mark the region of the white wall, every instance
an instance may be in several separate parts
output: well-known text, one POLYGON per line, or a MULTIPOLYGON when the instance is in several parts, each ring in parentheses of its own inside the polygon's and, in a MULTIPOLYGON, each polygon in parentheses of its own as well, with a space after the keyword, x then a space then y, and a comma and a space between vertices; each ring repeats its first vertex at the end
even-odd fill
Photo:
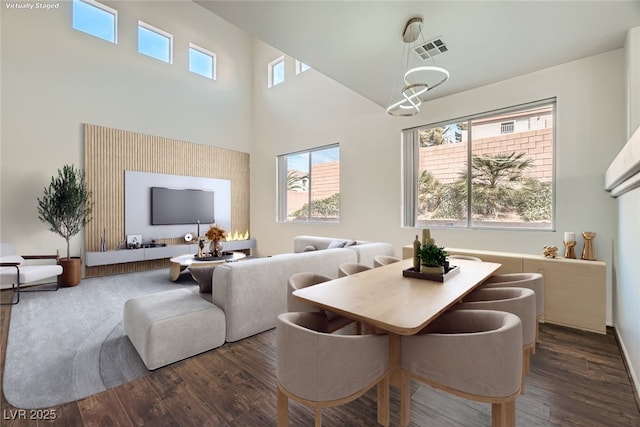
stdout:
MULTIPOLYGON (((118 44, 113 44, 73 29, 71 25, 71 2, 61 0, 59 9, 45 10, 6 9, 3 2, 1 20, 2 70, 1 160, 0 241, 13 241, 19 253, 64 252, 64 240, 51 232, 37 218, 36 201, 51 178, 65 163, 84 167, 82 123, 95 124, 246 152, 250 151, 252 44, 249 35, 190 1, 144 1, 135 2, 109 1, 103 2, 118 11, 118 44), (142 20, 174 35, 174 62, 170 65, 137 53, 137 20, 142 20), (218 55, 217 82, 188 72, 188 42, 196 43, 218 55)), ((81 254, 84 239, 82 233, 72 240, 72 255, 81 254)))
MULTIPOLYGON (((455 247, 478 248, 541 254, 543 245, 552 244, 561 248, 564 231, 596 231, 595 247, 597 257, 607 262, 607 320, 611 324, 611 272, 612 250, 617 220, 615 203, 603 189, 604 172, 624 141, 624 54, 622 49, 558 66, 466 92, 425 103, 419 116, 410 119, 391 117, 381 108, 314 70, 293 77, 293 59, 287 57, 286 82, 268 90, 266 82, 266 64, 281 53, 261 42, 256 40, 254 63, 254 141, 251 170, 252 175, 251 214, 252 235, 257 238, 259 253, 268 254, 290 251, 294 235, 306 234, 386 241, 394 243, 398 256, 401 247, 412 241, 417 230, 400 228, 400 173, 401 169, 400 134, 401 129, 557 96, 556 161, 556 232, 465 230, 432 229, 432 234, 439 244, 455 247), (275 222, 275 156, 293 151, 336 142, 341 144, 341 219, 339 224, 279 224, 275 222)), ((582 251, 582 241, 576 249, 582 251)))

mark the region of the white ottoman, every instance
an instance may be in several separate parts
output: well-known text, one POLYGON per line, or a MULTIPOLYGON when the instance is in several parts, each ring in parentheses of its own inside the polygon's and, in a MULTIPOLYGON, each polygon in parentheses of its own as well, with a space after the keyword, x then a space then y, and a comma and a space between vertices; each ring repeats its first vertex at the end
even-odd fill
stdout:
POLYGON ((148 369, 152 370, 220 346, 225 342, 226 325, 224 312, 220 308, 184 288, 141 296, 129 300, 124 304, 123 321, 124 330, 148 369))

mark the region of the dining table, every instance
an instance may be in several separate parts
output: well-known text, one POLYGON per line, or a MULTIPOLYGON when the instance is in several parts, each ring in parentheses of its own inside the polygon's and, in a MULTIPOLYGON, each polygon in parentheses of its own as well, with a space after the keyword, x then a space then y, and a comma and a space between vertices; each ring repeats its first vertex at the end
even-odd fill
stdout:
POLYGON ((451 262, 458 268, 456 272, 442 281, 406 276, 404 270, 413 271, 413 259, 407 259, 389 264, 294 291, 293 295, 304 302, 363 323, 371 330, 389 334, 389 344, 390 385, 400 387, 401 336, 413 335, 418 333, 441 314, 448 310, 500 268, 502 264, 496 263, 457 259, 451 262))

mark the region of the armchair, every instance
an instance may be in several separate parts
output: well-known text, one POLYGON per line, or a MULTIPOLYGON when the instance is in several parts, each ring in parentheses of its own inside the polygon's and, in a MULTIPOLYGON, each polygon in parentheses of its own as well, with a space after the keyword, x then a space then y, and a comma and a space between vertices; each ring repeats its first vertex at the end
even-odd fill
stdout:
POLYGON ((29 265, 26 261, 33 260, 57 260, 59 255, 25 255, 21 256, 16 254, 12 243, 0 243, 0 285, 10 285, 15 295, 9 303, 3 303, 0 305, 14 305, 20 302, 20 292, 51 291, 55 291, 60 287, 57 278, 64 271, 60 265, 40 264, 29 265), (21 289, 22 285, 29 284, 56 276, 55 287, 47 289, 21 289))

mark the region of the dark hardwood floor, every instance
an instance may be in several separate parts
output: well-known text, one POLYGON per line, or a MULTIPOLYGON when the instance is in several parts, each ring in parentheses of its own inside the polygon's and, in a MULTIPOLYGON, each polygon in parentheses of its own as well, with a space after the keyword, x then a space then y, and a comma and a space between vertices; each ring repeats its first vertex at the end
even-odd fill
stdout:
MULTIPOLYGON (((8 426, 185 426, 275 426, 276 406, 275 381, 275 331, 271 330, 235 343, 228 343, 219 348, 160 369, 134 381, 78 401, 37 412, 21 411, 10 406, 2 394, 0 426, 8 426), (43 419, 47 414, 56 418, 52 421, 43 419)), ((540 331, 541 341, 536 354, 532 356, 532 368, 526 383, 526 393, 517 399, 517 426, 640 426, 640 411, 613 331, 609 330, 607 335, 592 334, 543 323, 540 331)), ((412 386, 412 426, 459 427, 491 426, 490 405, 461 399, 414 382, 412 386)), ((323 426, 376 426, 375 388, 353 403, 323 411, 323 426)), ((3 374, 11 308, 4 306, 0 310, 0 378, 3 374)), ((290 426, 313 426, 313 414, 310 409, 290 401, 290 426)), ((399 426, 399 393, 392 387, 391 398, 391 425, 399 426)), ((2 291, 0 297, 3 301, 8 299, 10 292, 2 291)))

